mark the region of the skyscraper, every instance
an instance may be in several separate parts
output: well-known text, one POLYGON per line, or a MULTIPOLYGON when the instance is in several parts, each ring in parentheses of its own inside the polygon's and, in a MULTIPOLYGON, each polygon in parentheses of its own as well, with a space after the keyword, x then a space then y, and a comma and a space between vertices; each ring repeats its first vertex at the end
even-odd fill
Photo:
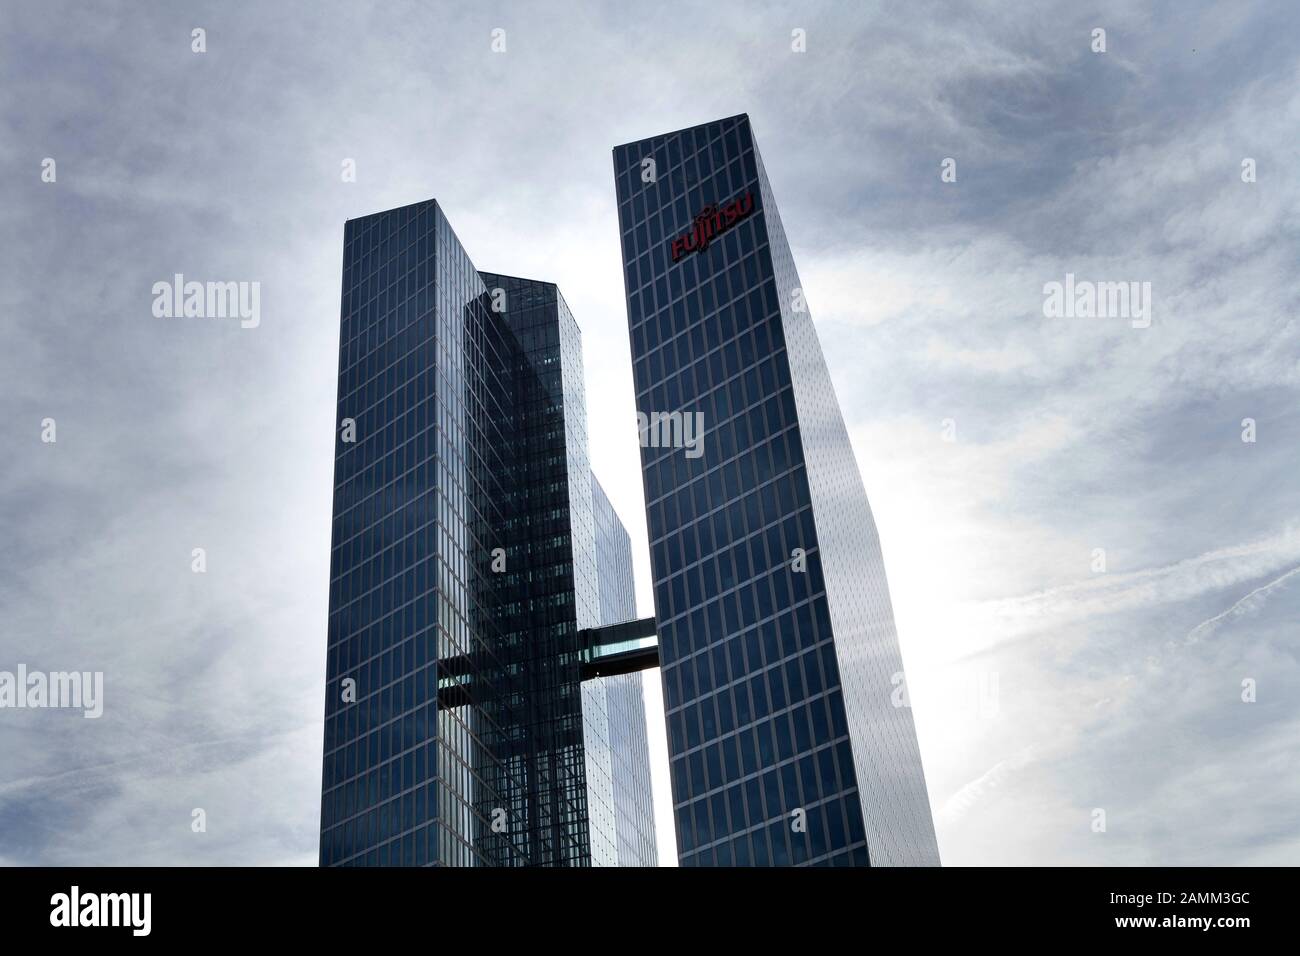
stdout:
MULTIPOLYGON (((477 271, 433 200, 352 220, 345 225, 331 565, 320 855, 322 865, 583 865, 619 862, 613 789, 587 785, 589 756, 612 766, 615 755, 587 754, 577 631, 601 623, 601 590, 592 478, 588 461, 580 331, 554 284, 477 271)), ((604 740, 621 740, 621 710, 606 706, 604 740)))
MULTIPOLYGON (((594 729, 604 726, 606 736, 602 746, 588 746, 588 754, 610 754, 609 778, 610 798, 607 804, 613 808, 617 866, 657 866, 658 862, 654 823, 647 729, 641 672, 634 672, 590 679, 583 684, 585 725, 594 729), (602 706, 607 717, 603 725, 596 719, 586 720, 587 712, 599 712, 602 706)), ((611 625, 636 619, 636 607, 630 537, 598 481, 592 480, 599 585, 601 625, 611 625)), ((588 773, 589 788, 593 775, 588 773)))
POLYGON ((911 712, 898 706, 902 667, 879 541, 863 485, 748 117, 741 115, 614 148, 614 166, 653 576, 680 862, 684 865, 936 865, 938 854, 911 712))

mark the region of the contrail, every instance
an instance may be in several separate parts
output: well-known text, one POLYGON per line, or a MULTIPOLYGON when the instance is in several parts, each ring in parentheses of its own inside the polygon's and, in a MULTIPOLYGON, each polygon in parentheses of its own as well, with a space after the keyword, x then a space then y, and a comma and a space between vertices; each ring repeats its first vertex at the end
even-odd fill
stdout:
POLYGON ((1194 642, 1201 631, 1212 628, 1220 621, 1236 612, 1244 605, 1258 597, 1262 597, 1286 580, 1300 572, 1300 566, 1288 571, 1272 581, 1253 590, 1236 602, 1226 610, 1215 616, 1199 624, 1190 631, 1184 640, 1184 644, 1194 642))

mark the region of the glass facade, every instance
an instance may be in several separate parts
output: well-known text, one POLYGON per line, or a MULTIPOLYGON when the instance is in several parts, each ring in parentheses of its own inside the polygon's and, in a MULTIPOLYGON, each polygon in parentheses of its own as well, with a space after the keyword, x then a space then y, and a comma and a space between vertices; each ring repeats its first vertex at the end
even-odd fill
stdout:
MULTIPOLYGON (((344 238, 320 848, 321 865, 579 866, 618 856, 612 795, 590 808, 577 629, 599 624, 601 612, 592 485, 587 449, 580 332, 554 284, 477 272, 434 200, 348 221, 344 238)), ((606 716, 605 738, 624 732, 606 716)))
MULTIPOLYGON (((604 734, 598 745, 588 745, 588 764, 597 753, 608 778, 609 796, 607 804, 613 811, 614 859, 619 866, 658 866, 658 859, 654 824, 647 729, 641 672, 594 678, 584 683, 584 713, 593 715, 587 724, 594 734, 600 728, 604 734)), ((630 537, 602 488, 592 476, 599 586, 601 626, 615 624, 637 618, 630 537)), ((589 770, 589 786, 603 778, 589 770)))
POLYGON ((600 626, 605 626, 635 619, 637 615, 631 543, 629 535, 603 488, 593 475, 592 482, 593 504, 598 562, 600 626))
POLYGON ((506 343, 490 313, 484 285, 436 204, 431 201, 349 221, 345 226, 334 491, 320 857, 322 864, 385 865, 516 863, 528 860, 528 848, 515 835, 526 833, 519 796, 526 786, 501 748, 527 721, 515 698, 499 616, 490 612, 499 592, 486 557, 497 545, 503 525, 511 418, 499 407, 508 395, 506 343), (498 806, 514 815, 498 840, 488 824, 498 806), (444 689, 450 701, 457 684, 467 688, 450 707, 437 706, 444 689))
POLYGON ((587 865, 602 854, 606 836, 591 829, 613 813, 607 806, 588 806, 578 629, 598 625, 599 609, 580 330, 555 284, 483 272, 481 276, 495 312, 504 322, 515 347, 510 353, 510 408, 501 412, 514 420, 503 542, 506 554, 503 624, 520 680, 519 701, 531 716, 523 734, 525 794, 523 808, 527 831, 535 845, 532 859, 553 865, 587 865))
POLYGON ((642 462, 672 776, 675 822, 681 865, 935 865, 938 855, 912 715, 890 700, 902 668, 878 538, 859 472, 747 117, 742 115, 615 148, 614 163, 637 406, 642 425, 642 462), (702 439, 693 446, 687 423, 702 424, 702 439))

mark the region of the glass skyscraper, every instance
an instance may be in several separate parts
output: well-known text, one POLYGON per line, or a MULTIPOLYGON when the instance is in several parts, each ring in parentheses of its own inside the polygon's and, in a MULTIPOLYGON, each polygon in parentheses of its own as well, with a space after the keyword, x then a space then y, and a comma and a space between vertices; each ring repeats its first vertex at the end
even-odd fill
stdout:
MULTIPOLYGON (((613 809, 615 856, 618 866, 658 866, 654 824, 647 729, 640 671, 591 679, 583 683, 584 713, 594 715, 585 724, 595 732, 602 727, 606 733, 602 743, 588 747, 588 756, 609 754, 609 799, 600 803, 613 809)), ((593 497, 599 582, 600 624, 609 625, 632 620, 637 616, 630 537, 599 483, 593 478, 593 497)), ((589 772, 589 788, 594 776, 589 772)))
POLYGON ((598 560, 597 492, 588 462, 580 330, 554 284, 477 271, 434 200, 351 220, 345 225, 332 540, 320 856, 322 865, 577 866, 621 863, 618 796, 614 786, 588 780, 589 768, 629 763, 648 772, 648 752, 595 752, 639 733, 622 705, 602 688, 599 734, 585 721, 578 630, 601 624, 606 584, 598 560))
POLYGON ((938 865, 938 853, 911 712, 894 703, 902 667, 879 541, 856 462, 748 118, 743 115, 616 147, 613 155, 638 418, 679 852, 682 865, 938 865))

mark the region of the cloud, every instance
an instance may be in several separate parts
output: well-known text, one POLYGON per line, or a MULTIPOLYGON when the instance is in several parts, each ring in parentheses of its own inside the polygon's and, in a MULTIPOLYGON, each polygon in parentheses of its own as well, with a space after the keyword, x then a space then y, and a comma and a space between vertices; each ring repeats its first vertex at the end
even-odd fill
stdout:
POLYGON ((1210 633, 1225 619, 1255 612, 1259 610, 1265 602, 1269 594, 1300 572, 1300 566, 1290 570, 1269 582, 1254 589, 1223 612, 1200 623, 1189 632, 1184 642, 1191 643, 1210 633))
POLYGON ((750 112, 880 528, 945 862, 1295 862, 1295 724, 1282 705, 1298 688, 1286 644, 1300 500, 1296 282, 1300 185, 1292 161, 1300 73, 1286 3, 1212 9, 991 5, 970 11, 921 2, 909 17, 846 5, 807 8, 808 53, 792 54, 788 12, 669 4, 650 8, 384 3, 291 4, 270 8, 101 6, 89 20, 56 1, 16 12, 3 45, 5 213, 14 241, 0 285, 4 468, 0 472, 0 661, 106 672, 106 715, 96 722, 50 712, 0 717, 0 862, 314 862, 318 810, 340 250, 345 218, 436 196, 479 266, 558 281, 584 333, 593 464, 633 535, 643 614, 650 597, 610 155, 612 145, 742 111, 750 112), (256 331, 152 318, 149 287, 178 271, 204 280, 260 280, 263 321, 256 331), (1153 327, 1043 317, 1042 286, 1071 272, 1092 279, 1152 281, 1153 327), (975 720, 948 688, 999 673, 1000 714, 975 720), (1101 839, 1087 831, 1087 811, 1104 804, 1115 826, 1101 839), (1094 19, 1108 26, 1109 53, 1088 51, 1094 19), (206 843, 189 829, 194 806, 209 811, 206 843), (1240 702, 1240 679, 1259 678, 1259 703, 1240 702), (195 22, 208 29, 208 54, 189 52, 195 22), (506 28, 510 52, 492 55, 489 30, 506 28), (42 157, 58 159, 58 183, 39 181, 42 157), (190 572, 191 549, 207 549, 208 573, 190 572), (58 420, 58 443, 39 441, 43 418, 58 420), (1242 158, 1258 160, 1258 183, 1240 181, 1242 158), (957 160, 957 183, 939 181, 944 157, 957 160), (1239 440, 1244 417, 1258 421, 1258 442, 1239 440), (343 159, 357 160, 358 182, 340 182, 343 159), (1107 574, 1088 568, 1096 547, 1107 550, 1107 574))
MULTIPOLYGON (((1098 574, 1089 579, 1023 596, 995 601, 969 610, 974 614, 985 614, 990 619, 986 629, 1007 640, 1047 626, 1052 627, 1071 620, 1094 619, 1131 610, 1181 602, 1207 594, 1216 594, 1243 581, 1250 581, 1300 559, 1300 532, 1288 529, 1278 534, 1250 543, 1217 549, 1165 566, 1124 574, 1098 574)), ((1300 569, 1294 569, 1258 588, 1219 615, 1194 627, 1185 640, 1189 643, 1224 617, 1237 613, 1238 607, 1257 607, 1262 598, 1300 569)), ((987 648, 979 647, 970 651, 975 654, 987 648)))

